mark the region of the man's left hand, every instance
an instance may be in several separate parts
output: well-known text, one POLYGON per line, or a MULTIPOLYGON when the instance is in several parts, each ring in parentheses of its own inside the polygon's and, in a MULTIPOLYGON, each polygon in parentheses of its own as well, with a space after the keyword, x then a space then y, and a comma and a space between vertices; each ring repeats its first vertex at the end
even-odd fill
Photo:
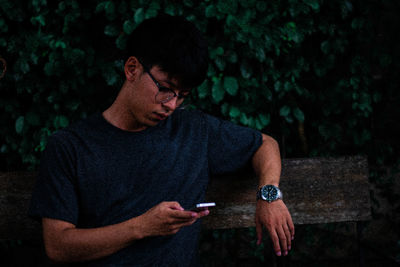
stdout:
POLYGON ((276 255, 280 256, 282 255, 286 256, 291 248, 291 242, 294 238, 294 232, 295 234, 294 225, 291 216, 286 206, 282 200, 278 200, 270 203, 262 200, 258 200, 256 210, 256 221, 257 243, 258 245, 261 244, 262 238, 262 226, 266 227, 271 237, 276 255))

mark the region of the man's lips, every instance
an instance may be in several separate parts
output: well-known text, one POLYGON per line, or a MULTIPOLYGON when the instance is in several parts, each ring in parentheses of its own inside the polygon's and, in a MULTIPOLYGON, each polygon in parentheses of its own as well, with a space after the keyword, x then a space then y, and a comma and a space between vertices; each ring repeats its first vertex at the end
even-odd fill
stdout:
POLYGON ((169 116, 167 114, 154 112, 154 114, 155 114, 157 119, 162 120, 163 120, 169 116))

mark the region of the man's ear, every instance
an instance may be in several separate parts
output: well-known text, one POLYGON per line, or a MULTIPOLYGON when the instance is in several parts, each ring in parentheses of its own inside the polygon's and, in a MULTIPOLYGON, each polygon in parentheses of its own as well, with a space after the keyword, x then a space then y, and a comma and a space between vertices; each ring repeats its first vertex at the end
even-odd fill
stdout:
POLYGON ((125 64, 124 69, 125 74, 126 78, 128 81, 132 81, 136 79, 141 68, 141 66, 139 62, 136 57, 132 56, 130 57, 129 57, 125 64))

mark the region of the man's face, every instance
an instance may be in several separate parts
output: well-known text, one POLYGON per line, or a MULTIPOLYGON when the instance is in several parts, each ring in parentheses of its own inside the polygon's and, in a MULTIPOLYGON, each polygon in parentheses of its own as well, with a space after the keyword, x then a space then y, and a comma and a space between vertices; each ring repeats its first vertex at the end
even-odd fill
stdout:
POLYGON ((179 90, 178 86, 178 82, 176 79, 168 77, 167 73, 163 72, 158 66, 155 66, 150 69, 143 68, 136 79, 132 82, 127 80, 128 86, 129 102, 129 110, 134 120, 136 130, 141 130, 155 125, 172 114, 175 109, 181 105, 184 100, 183 96, 187 96, 190 91, 179 90))

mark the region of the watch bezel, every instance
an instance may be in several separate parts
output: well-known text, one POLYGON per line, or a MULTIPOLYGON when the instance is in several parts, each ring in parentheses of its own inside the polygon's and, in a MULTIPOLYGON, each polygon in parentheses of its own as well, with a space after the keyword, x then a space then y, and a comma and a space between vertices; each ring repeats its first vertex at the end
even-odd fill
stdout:
POLYGON ((261 199, 270 203, 279 199, 282 199, 282 194, 280 190, 277 186, 271 185, 264 185, 258 190, 257 195, 257 199, 261 199), (274 193, 271 197, 271 193, 268 192, 272 189, 274 192, 274 193))

